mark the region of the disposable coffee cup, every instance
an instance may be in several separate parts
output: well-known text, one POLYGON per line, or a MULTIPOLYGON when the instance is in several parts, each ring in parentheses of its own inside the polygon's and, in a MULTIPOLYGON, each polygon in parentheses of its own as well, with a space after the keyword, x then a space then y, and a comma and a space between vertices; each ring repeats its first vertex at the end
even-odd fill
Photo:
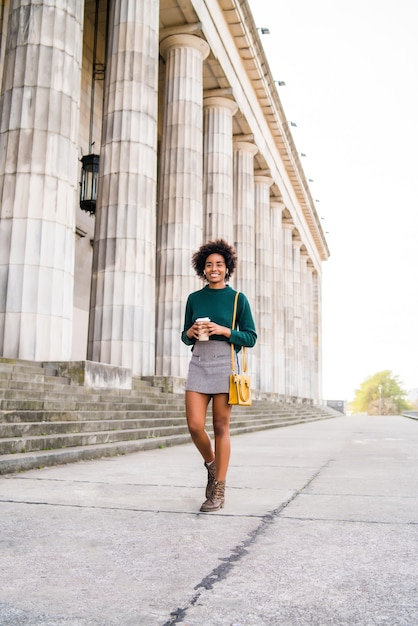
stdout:
MULTIPOLYGON (((199 335, 198 340, 201 341, 208 341, 209 339, 209 335, 207 331, 202 328, 203 329, 199 329, 199 335)), ((210 318, 208 317, 200 317, 202 318, 197 318, 196 321, 199 324, 205 322, 210 322, 210 318)))

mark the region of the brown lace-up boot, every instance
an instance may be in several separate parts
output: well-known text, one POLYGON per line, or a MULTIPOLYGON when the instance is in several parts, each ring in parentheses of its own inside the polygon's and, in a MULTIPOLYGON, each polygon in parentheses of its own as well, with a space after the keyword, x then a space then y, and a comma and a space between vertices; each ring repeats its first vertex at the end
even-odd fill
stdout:
POLYGON ((208 480, 206 488, 206 499, 210 499, 212 497, 215 487, 216 467, 216 463, 215 461, 210 465, 209 465, 205 462, 204 464, 207 470, 208 474, 208 480))
POLYGON ((225 497, 225 481, 215 481, 215 486, 214 491, 212 497, 208 498, 201 506, 200 511, 205 512, 214 512, 224 507, 225 497))

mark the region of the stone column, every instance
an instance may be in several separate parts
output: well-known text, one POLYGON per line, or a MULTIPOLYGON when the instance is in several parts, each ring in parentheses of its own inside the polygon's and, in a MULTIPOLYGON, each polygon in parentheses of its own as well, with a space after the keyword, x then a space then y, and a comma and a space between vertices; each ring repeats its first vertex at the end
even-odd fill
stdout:
POLYGON ((254 157, 259 149, 253 144, 248 142, 234 141, 234 236, 238 257, 238 266, 234 282, 238 290, 243 291, 248 298, 253 308, 256 294, 255 283, 255 207, 254 174, 254 157))
POLYGON ((271 349, 274 355, 273 380, 273 387, 275 392, 281 395, 285 395, 285 329, 284 306, 283 238, 282 223, 282 213, 285 207, 282 202, 271 202, 271 221, 272 243, 272 265, 270 269, 272 273, 273 282, 272 295, 273 299, 272 308, 272 316, 274 321, 273 334, 271 349))
POLYGON ((307 265, 307 284, 308 316, 307 324, 308 342, 308 356, 307 360, 308 364, 309 380, 308 397, 314 399, 316 395, 315 384, 314 386, 315 376, 315 339, 314 316, 314 290, 313 281, 314 267, 311 260, 308 258, 307 265))
POLYGON ((301 389, 302 391, 302 298, 301 275, 301 264, 300 251, 302 243, 298 235, 294 236, 292 243, 293 247, 293 301, 294 323, 294 362, 295 382, 293 396, 302 397, 301 389))
POLYGON ((300 250, 300 259, 301 297, 301 327, 302 331, 301 336, 301 384, 300 395, 304 398, 310 398, 310 364, 309 360, 310 354, 310 339, 309 316, 310 303, 309 284, 308 262, 309 256, 305 248, 300 250))
POLYGON ((109 46, 107 60, 100 174, 94 245, 88 359, 131 368, 134 374, 149 375, 154 374, 155 310, 155 236, 157 137, 158 30, 159 26, 158 2, 151 0, 135 3, 124 0, 113 0, 109 21, 109 46))
POLYGON ((284 312, 285 368, 285 395, 289 397, 294 396, 296 387, 295 376, 295 335, 294 312, 294 292, 293 269, 293 257, 292 234, 294 226, 290 220, 285 219, 282 224, 283 232, 283 273, 284 295, 284 312))
POLYGON ((254 307, 257 318, 257 328, 258 338, 254 353, 255 361, 253 367, 255 388, 263 392, 273 393, 273 369, 276 356, 273 347, 273 330, 277 322, 274 316, 273 293, 273 257, 272 232, 270 214, 270 187, 274 180, 267 176, 258 175, 254 177, 255 189, 255 212, 256 216, 255 235, 256 292, 254 307))
POLYGON ((9 18, 0 107, 0 324, 0 355, 5 357, 38 360, 65 360, 70 358, 72 326, 75 226, 75 213, 79 187, 78 141, 84 4, 51 0, 47 3, 17 2, 11 4, 9 18))
POLYGON ((313 270, 313 309, 314 321, 314 372, 313 379, 314 383, 313 394, 313 398, 318 402, 322 397, 322 355, 321 351, 322 341, 322 303, 321 282, 317 271, 313 270))
MULTIPOLYGON (((5 51, 6 38, 3 31, 4 27, 5 19, 7 20, 7 15, 8 7, 6 10, 5 4, 5 0, 0 0, 0 77, 4 76, 3 75, 4 49, 5 51)), ((1 85, 1 80, 0 83, 1 85)))
POLYGON ((204 207, 204 241, 212 240, 222 237, 232 244, 233 240, 233 147, 232 132, 232 119, 237 110, 237 105, 233 100, 223 97, 211 96, 203 99, 204 111, 204 122, 203 187, 204 207))
POLYGON ((185 304, 188 294, 199 287, 191 267, 191 256, 202 243, 203 227, 203 199, 202 195, 203 159, 203 61, 209 53, 209 46, 203 39, 192 35, 172 35, 162 41, 160 50, 166 61, 165 94, 160 169, 157 244, 157 343, 156 374, 166 376, 186 377, 190 352, 181 342, 180 335, 183 325, 185 304))

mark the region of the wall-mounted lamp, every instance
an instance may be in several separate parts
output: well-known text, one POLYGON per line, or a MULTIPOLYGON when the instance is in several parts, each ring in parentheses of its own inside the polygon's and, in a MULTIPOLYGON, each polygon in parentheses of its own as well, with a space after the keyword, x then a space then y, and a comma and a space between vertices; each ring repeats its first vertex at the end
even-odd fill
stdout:
POLYGON ((270 32, 268 28, 266 27, 260 27, 256 29, 262 33, 260 34, 266 35, 270 34, 270 32))
POLYGON ((94 154, 91 154, 81 157, 82 166, 80 189, 80 208, 94 216, 96 207, 97 193, 99 170, 99 155, 94 154))
POLYGON ((92 153, 94 144, 93 137, 94 106, 95 92, 95 80, 104 80, 105 76, 105 65, 97 62, 97 47, 98 29, 99 7, 100 0, 95 0, 95 10, 94 35, 92 57, 92 71, 91 94, 90 113, 89 136, 89 149, 91 153, 80 158, 82 165, 80 187, 80 208, 94 216, 96 210, 96 206, 99 172, 99 155, 92 153))

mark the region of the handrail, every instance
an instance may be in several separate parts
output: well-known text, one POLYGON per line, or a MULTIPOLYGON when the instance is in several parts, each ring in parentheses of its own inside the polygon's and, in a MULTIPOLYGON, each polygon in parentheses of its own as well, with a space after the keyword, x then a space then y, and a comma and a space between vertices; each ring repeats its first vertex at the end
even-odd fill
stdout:
POLYGON ((405 411, 401 414, 405 417, 406 417, 413 419, 417 419, 418 421, 418 411, 405 411))

